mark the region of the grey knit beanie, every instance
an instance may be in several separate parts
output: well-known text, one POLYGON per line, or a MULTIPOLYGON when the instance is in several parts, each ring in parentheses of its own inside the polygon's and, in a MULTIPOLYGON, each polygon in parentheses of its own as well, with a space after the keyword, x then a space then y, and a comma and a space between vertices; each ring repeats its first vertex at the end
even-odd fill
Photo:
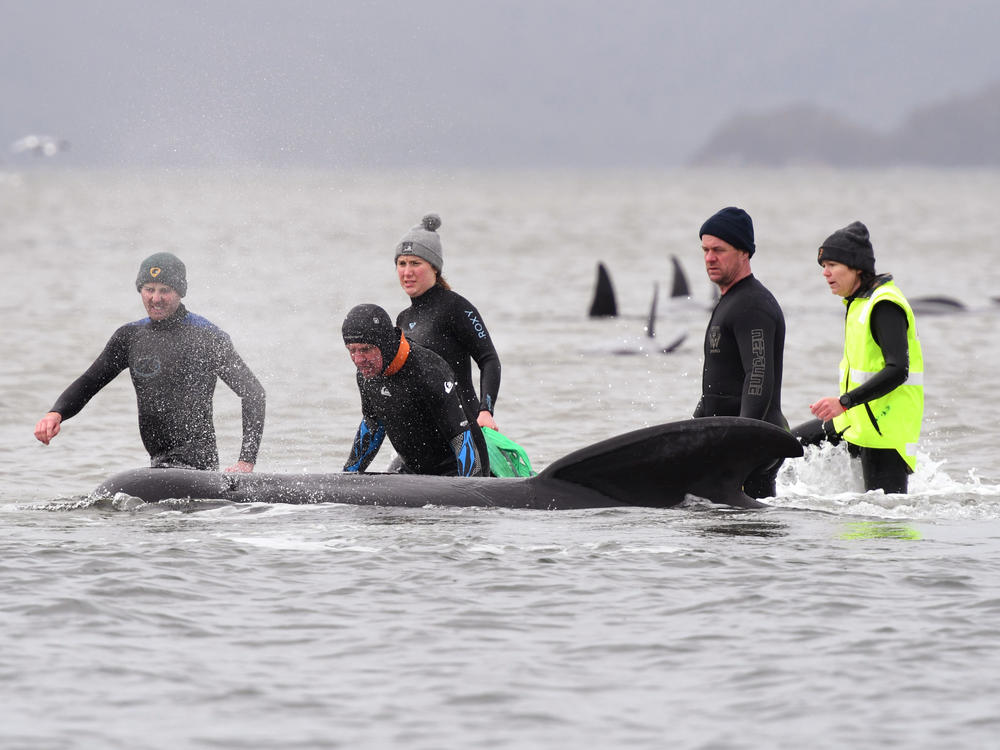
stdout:
POLYGON ((182 297, 186 296, 187 286, 185 264, 170 252, 160 252, 150 256, 142 262, 136 280, 136 287, 139 291, 146 283, 161 283, 171 287, 182 297))
POLYGON ((402 255, 413 255, 421 258, 431 264, 437 271, 441 271, 443 266, 442 248, 440 238, 436 231, 442 224, 440 217, 436 214, 431 213, 424 216, 420 224, 412 228, 400 241, 396 246, 394 261, 402 255))

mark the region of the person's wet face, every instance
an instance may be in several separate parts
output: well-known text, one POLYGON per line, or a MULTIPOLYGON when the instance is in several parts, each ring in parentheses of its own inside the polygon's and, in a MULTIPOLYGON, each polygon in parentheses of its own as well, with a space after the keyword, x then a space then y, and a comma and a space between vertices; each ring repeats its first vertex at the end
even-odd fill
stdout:
POLYGON ((749 253, 739 250, 727 242, 717 237, 706 234, 701 237, 707 275, 712 282, 718 285, 723 292, 749 272, 749 253))
POLYGON ((860 285, 861 271, 836 261, 824 260, 821 264, 823 277, 827 282, 832 293, 842 297, 847 297, 854 293, 860 285))
POLYGON ((427 261, 415 255, 400 255, 396 261, 396 266, 400 285, 409 297, 418 297, 435 285, 437 279, 434 267, 427 261))
POLYGON ((151 320, 156 321, 164 320, 176 312, 181 302, 181 296, 173 287, 160 283, 151 282, 143 285, 140 290, 143 304, 151 320))
POLYGON ((374 377, 380 374, 383 369, 383 359, 382 354, 378 347, 372 344, 364 343, 348 343, 346 347, 353 362, 362 376, 366 378, 374 377))

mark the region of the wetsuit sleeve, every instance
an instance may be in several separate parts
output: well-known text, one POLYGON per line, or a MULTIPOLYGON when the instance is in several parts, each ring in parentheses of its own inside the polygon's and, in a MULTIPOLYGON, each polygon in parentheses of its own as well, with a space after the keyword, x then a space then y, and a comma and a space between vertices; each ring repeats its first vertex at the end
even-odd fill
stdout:
POLYGON ((242 442, 239 460, 252 464, 256 463, 263 432, 265 415, 265 391, 257 378, 234 349, 230 340, 226 335, 219 372, 219 378, 241 398, 242 416, 242 442))
POLYGON ((881 349, 885 364, 883 368, 864 383, 847 393, 852 406, 861 404, 886 395, 904 383, 908 376, 908 362, 907 316, 903 309, 891 301, 883 301, 875 304, 870 320, 872 336, 881 349))
POLYGON ((124 328, 119 328, 108 342, 102 352, 86 371, 69 386, 59 397, 50 411, 59 413, 64 421, 79 413, 92 397, 108 384, 128 366, 128 347, 124 328))
POLYGON ((480 373, 480 410, 484 409, 493 414, 500 386, 501 372, 500 359, 484 322, 478 310, 472 304, 463 304, 461 309, 455 309, 457 338, 476 363, 480 373))
POLYGON ((776 376, 778 356, 777 347, 778 326, 774 316, 757 307, 751 307, 739 316, 732 329, 736 339, 745 376, 742 389, 739 416, 766 421, 767 416, 776 387, 776 376))
POLYGON ((352 445, 352 450, 343 470, 347 472, 363 472, 370 464, 379 450, 386 434, 384 425, 368 418, 364 418, 360 424, 352 445))

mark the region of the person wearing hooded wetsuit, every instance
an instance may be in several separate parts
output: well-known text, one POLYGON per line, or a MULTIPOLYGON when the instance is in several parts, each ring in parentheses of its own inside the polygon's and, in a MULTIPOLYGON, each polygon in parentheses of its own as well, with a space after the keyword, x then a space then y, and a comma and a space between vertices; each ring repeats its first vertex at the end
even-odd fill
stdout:
POLYGON ((387 436, 402 462, 402 471, 407 473, 461 476, 485 476, 489 474, 488 459, 481 431, 473 416, 467 412, 461 389, 447 363, 437 354, 408 340, 390 321, 388 313, 376 305, 364 304, 351 309, 342 326, 343 339, 358 370, 357 382, 361 398, 362 418, 344 471, 363 472, 370 464, 387 436))

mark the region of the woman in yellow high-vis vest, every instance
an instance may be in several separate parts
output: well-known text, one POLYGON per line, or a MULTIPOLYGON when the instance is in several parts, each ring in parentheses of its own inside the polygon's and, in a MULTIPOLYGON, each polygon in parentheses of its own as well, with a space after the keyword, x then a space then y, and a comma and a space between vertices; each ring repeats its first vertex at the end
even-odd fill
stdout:
POLYGON ((889 274, 876 275, 874 253, 867 227, 858 220, 829 236, 819 249, 818 259, 823 275, 833 294, 843 297, 846 308, 844 353, 840 366, 840 395, 822 398, 810 405, 811 413, 823 422, 825 434, 839 436, 848 443, 852 455, 860 457, 866 490, 882 489, 885 493, 906 493, 909 475, 916 467, 916 448, 920 434, 924 405, 922 352, 911 307, 889 274))

